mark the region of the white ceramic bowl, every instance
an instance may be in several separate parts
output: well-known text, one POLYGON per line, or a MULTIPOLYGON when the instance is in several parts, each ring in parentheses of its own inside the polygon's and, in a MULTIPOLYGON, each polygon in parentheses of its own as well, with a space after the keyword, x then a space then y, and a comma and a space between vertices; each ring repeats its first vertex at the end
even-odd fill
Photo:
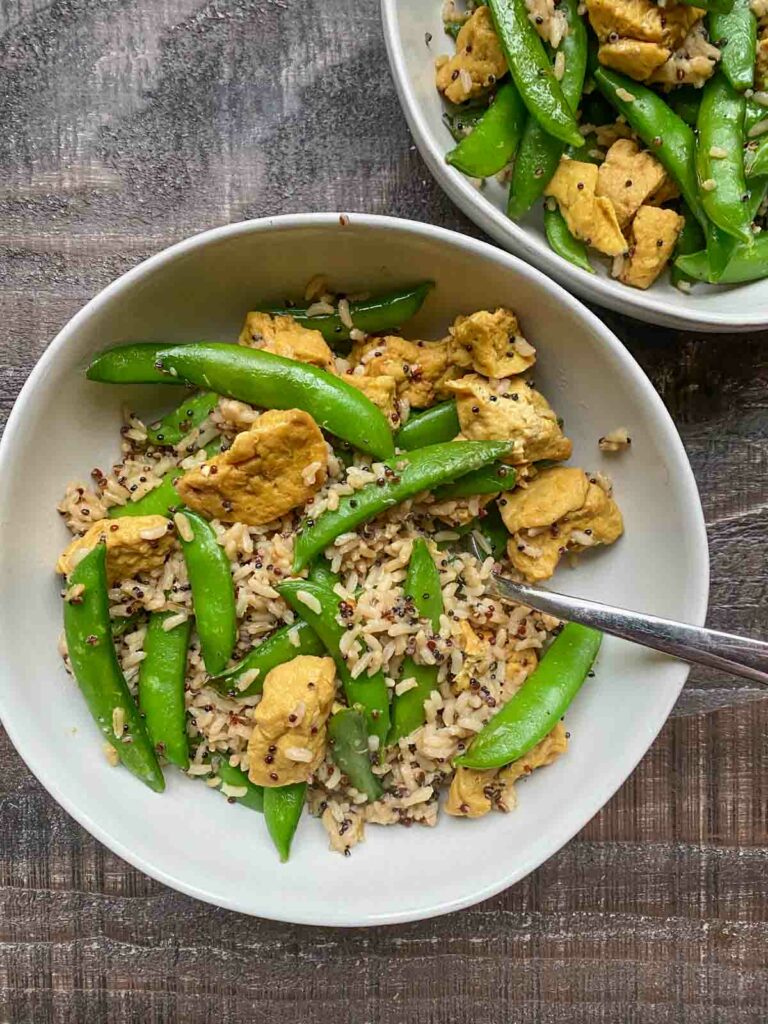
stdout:
POLYGON ((444 31, 441 16, 441 0, 382 0, 383 25, 392 74, 406 118, 419 149, 434 178, 465 214, 504 247, 525 259, 578 295, 616 311, 654 324, 712 332, 750 331, 768 326, 768 280, 730 288, 697 285, 689 295, 672 286, 666 273, 647 292, 628 287, 609 277, 604 261, 593 259, 596 274, 588 274, 552 252, 545 238, 540 208, 517 224, 505 216, 508 187, 488 178, 481 192, 464 174, 445 163, 445 154, 455 144, 443 120, 443 103, 435 88, 434 57, 454 51, 452 42, 444 31), (428 33, 432 38, 428 47, 426 41, 428 33))
POLYGON ((443 818, 437 830, 369 827, 368 840, 347 859, 330 853, 319 821, 303 818, 288 865, 279 864, 260 817, 170 769, 166 794, 154 795, 123 770, 109 767, 77 687, 64 671, 56 650, 61 624, 60 583, 51 570, 67 535, 54 510, 66 483, 110 462, 116 455, 121 401, 146 413, 175 403, 163 387, 124 389, 87 382, 81 369, 98 349, 131 339, 236 339, 244 314, 255 301, 301 295, 306 281, 321 270, 343 288, 383 290, 431 276, 437 286, 407 334, 439 338, 454 315, 500 304, 512 305, 539 352, 537 381, 566 422, 580 464, 612 473, 628 532, 616 546, 584 559, 578 571, 559 574, 558 587, 626 606, 702 624, 707 606, 708 557, 702 514, 693 476, 674 425, 657 395, 633 359, 599 320, 541 273, 489 245, 435 227, 382 217, 352 215, 344 227, 335 213, 258 220, 216 229, 177 244, 129 272, 98 295, 60 333, 33 371, 12 412, 0 449, 0 716, 18 750, 52 796, 95 836, 135 866, 170 886, 217 905, 270 918, 323 925, 373 925, 441 914, 489 897, 532 871, 581 828, 631 772, 663 724, 685 680, 685 667, 621 642, 606 639, 595 679, 588 682, 567 717, 573 743, 567 755, 520 786, 517 811, 474 821, 443 818), (611 460, 598 452, 597 436, 622 423, 632 429, 632 450, 611 460))

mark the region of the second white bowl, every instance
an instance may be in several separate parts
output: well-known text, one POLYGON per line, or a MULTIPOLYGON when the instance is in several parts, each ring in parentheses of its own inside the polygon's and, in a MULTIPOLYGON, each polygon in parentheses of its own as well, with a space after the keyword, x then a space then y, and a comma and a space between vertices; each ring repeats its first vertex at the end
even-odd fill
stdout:
POLYGON ((768 280, 730 287, 695 286, 690 294, 673 287, 666 273, 647 291, 631 288, 611 278, 599 260, 593 261, 597 273, 589 274, 553 253, 545 238, 540 210, 531 214, 521 223, 512 222, 505 213, 508 188, 489 178, 481 191, 463 173, 445 163, 445 155, 455 144, 443 120, 443 105, 435 87, 434 57, 452 50, 452 43, 443 28, 440 0, 382 0, 383 24, 390 65, 401 104, 418 147, 434 178, 465 214, 504 247, 525 259, 578 295, 616 311, 658 325, 711 332, 749 331, 768 327, 768 280))

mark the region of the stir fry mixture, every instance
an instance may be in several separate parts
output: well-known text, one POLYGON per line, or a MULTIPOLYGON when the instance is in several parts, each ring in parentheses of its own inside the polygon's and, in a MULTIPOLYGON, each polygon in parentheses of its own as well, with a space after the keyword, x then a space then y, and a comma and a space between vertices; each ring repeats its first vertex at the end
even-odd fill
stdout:
POLYGON ((481 184, 492 175, 509 184, 507 215, 515 221, 525 217, 537 202, 543 202, 545 235, 554 252, 583 270, 593 274, 592 255, 608 257, 613 277, 630 286, 646 290, 671 262, 671 280, 680 290, 689 291, 693 283, 734 284, 768 277, 768 234, 763 231, 768 213, 768 0, 651 0, 465 0, 443 0, 443 21, 456 46, 454 55, 436 59, 436 85, 446 102, 446 121, 457 143, 445 159, 481 184))
MULTIPOLYGON (((307 286, 306 307, 270 307, 248 313, 238 343, 132 344, 104 351, 87 369, 89 379, 104 384, 166 383, 175 410, 149 425, 125 409, 119 460, 109 469, 93 468, 90 483, 71 483, 58 509, 73 536, 56 567, 65 580, 62 653, 102 734, 105 754, 159 793, 165 787, 164 766, 173 765, 236 803, 261 812, 281 859, 286 859, 304 806, 323 823, 334 850, 348 854, 369 824, 435 825, 442 789, 446 813, 470 818, 513 808, 515 780, 561 755, 568 743, 561 717, 590 671, 601 635, 501 601, 493 592, 494 569, 531 581, 550 578, 561 560, 618 539, 623 522, 606 477, 562 464, 573 452, 562 423, 531 377, 537 356, 510 309, 483 310, 456 318, 443 341, 405 340, 398 329, 424 303, 429 283, 379 298, 337 296, 318 277, 307 286)), ((626 431, 600 439, 610 452, 627 448, 626 431)))

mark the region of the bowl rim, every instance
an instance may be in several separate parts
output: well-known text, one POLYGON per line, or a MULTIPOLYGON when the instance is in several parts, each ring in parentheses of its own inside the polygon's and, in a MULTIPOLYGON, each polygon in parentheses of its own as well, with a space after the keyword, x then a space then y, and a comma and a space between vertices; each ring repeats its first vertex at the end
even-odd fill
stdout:
MULTIPOLYGON (((61 350, 95 311, 161 267, 183 257, 194 250, 235 236, 266 231, 309 227, 335 229, 345 220, 369 229, 393 231, 437 241, 505 264, 514 274, 531 278, 554 295, 569 315, 581 318, 608 346, 641 391, 656 420, 660 418, 675 437, 674 455, 681 485, 686 494, 689 534, 696 552, 690 572, 694 574, 691 603, 687 617, 695 626, 705 623, 709 592, 709 554, 704 516, 692 468, 672 418, 641 367, 613 333, 591 310, 536 268, 491 244, 451 230, 417 221, 372 214, 319 212, 306 214, 288 214, 249 220, 205 230, 178 242, 139 263, 100 291, 63 326, 35 365, 12 407, 0 445, 0 475, 21 431, 26 407, 38 382, 56 361, 61 350)), ((240 904, 237 899, 221 896, 153 864, 111 834, 61 784, 57 773, 34 756, 27 760, 11 706, 0 686, 0 720, 22 760, 56 802, 87 831, 119 857, 158 882, 207 903, 233 911, 289 923, 322 926, 353 927, 395 924, 439 916, 479 903, 517 883, 559 851, 599 811, 635 769, 666 722, 688 675, 688 667, 681 662, 674 666, 679 681, 670 683, 668 698, 659 719, 641 726, 641 752, 621 778, 599 779, 585 808, 564 810, 558 834, 542 849, 516 861, 491 884, 479 886, 453 899, 416 905, 401 911, 360 916, 345 907, 324 908, 323 912, 281 914, 270 909, 268 913, 240 904)), ((0 536, 3 522, 2 508, 5 498, 0 493, 0 536)))
POLYGON ((391 73, 403 112, 420 153, 434 179, 466 216, 494 238, 497 243, 542 271, 553 276, 563 287, 572 289, 585 300, 595 302, 616 312, 662 326, 715 333, 752 331, 768 328, 768 307, 752 314, 708 312, 686 307, 672 309, 665 306, 663 298, 656 298, 653 288, 644 291, 623 285, 620 291, 607 280, 576 267, 534 238, 528 230, 511 220, 477 189, 465 175, 445 163, 445 151, 437 143, 408 75, 401 34, 398 28, 398 10, 401 0, 381 0, 382 23, 391 73))

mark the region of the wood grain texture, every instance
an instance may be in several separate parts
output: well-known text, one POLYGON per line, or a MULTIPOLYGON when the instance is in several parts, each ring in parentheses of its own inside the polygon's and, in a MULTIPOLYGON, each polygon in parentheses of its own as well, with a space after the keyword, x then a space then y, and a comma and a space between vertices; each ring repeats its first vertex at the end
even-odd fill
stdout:
MULTIPOLYGON (((430 922, 368 931, 313 929, 254 920, 205 906, 149 880, 105 850, 51 802, 0 731, 0 1024, 283 1022, 287 1024, 446 1024, 608 1024, 763 1024, 768 1018, 768 845, 767 700, 755 686, 697 670, 653 749, 614 799, 566 848, 520 885, 473 909, 430 922)), ((96 290, 162 246, 215 224, 275 212, 334 209, 397 214, 479 234, 435 187, 414 149, 391 86, 374 0, 0 0, 0 418, 4 419, 33 364, 60 327, 96 290)), ((768 623, 766 532, 768 461, 768 336, 714 338, 661 330, 602 313, 647 371, 679 425, 701 489, 712 547, 712 625, 765 636, 768 623)))

